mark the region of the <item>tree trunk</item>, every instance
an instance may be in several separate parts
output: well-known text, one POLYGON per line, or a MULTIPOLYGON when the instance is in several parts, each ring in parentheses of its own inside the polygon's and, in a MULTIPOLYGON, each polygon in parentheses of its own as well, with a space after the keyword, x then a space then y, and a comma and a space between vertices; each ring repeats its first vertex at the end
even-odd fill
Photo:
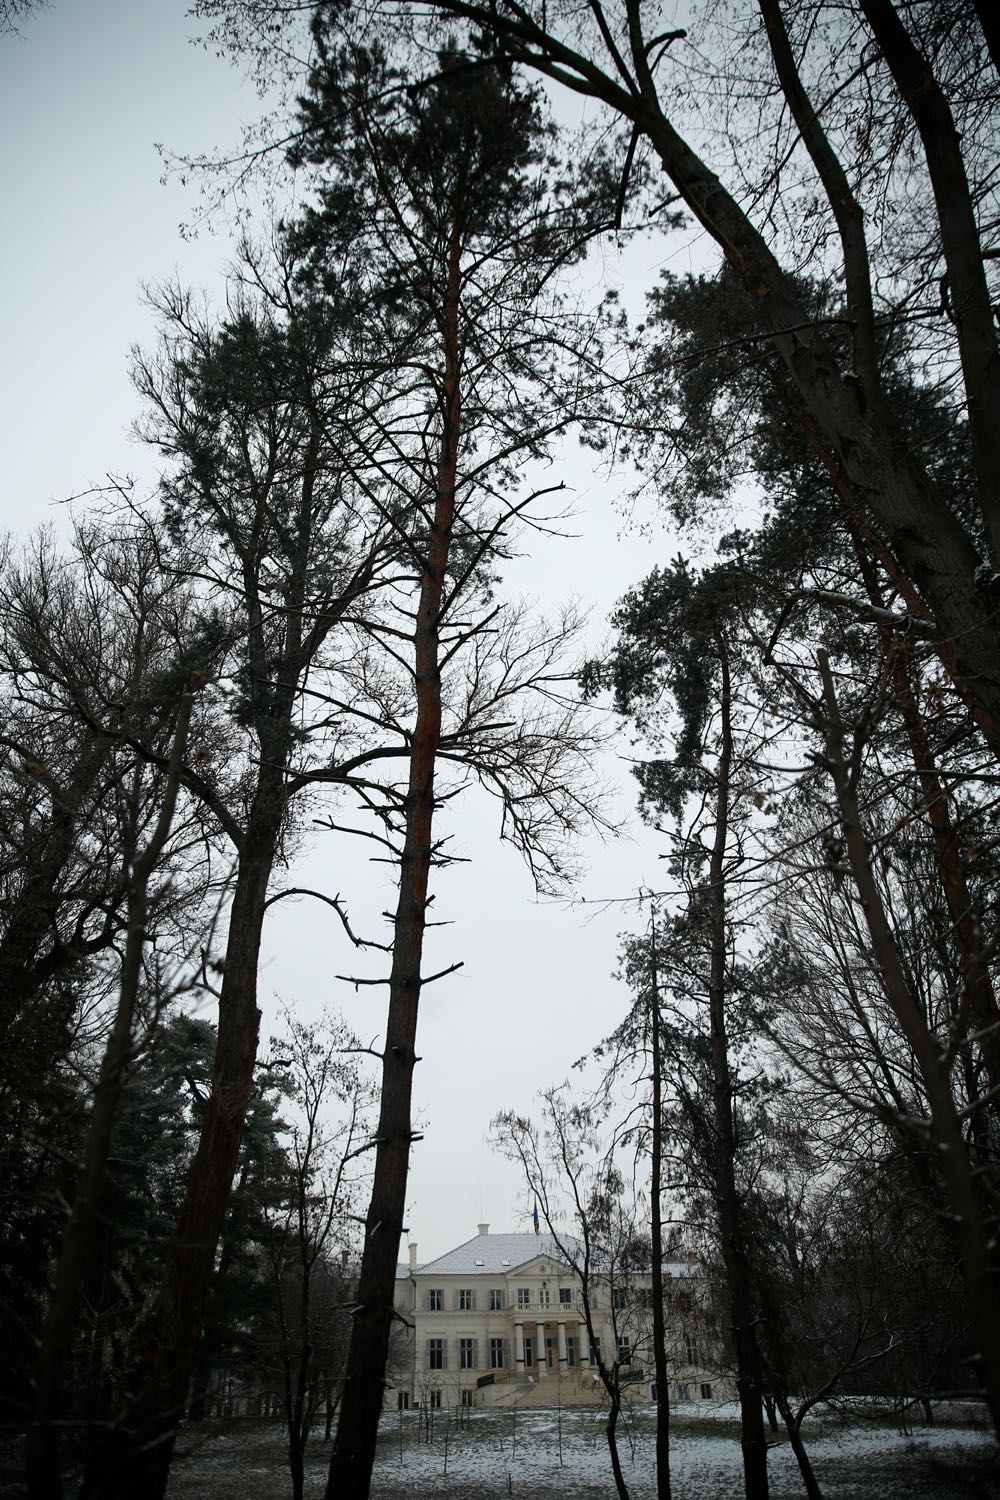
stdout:
POLYGON ((429 875, 433 851, 434 773, 441 732, 440 613, 456 509, 456 489, 461 413, 459 325, 460 241, 456 227, 449 244, 447 289, 444 304, 444 374, 441 397, 443 418, 433 519, 422 570, 414 637, 416 717, 411 746, 404 835, 394 932, 375 1164, 345 1381, 326 1490, 327 1500, 367 1500, 383 1400, 399 1241, 403 1229, 409 1156, 412 1139, 411 1099, 429 875))
POLYGON ((801 1420, 792 1411, 786 1395, 777 1392, 776 1401, 786 1428, 791 1446, 795 1455, 809 1500, 824 1500, 823 1493, 817 1480, 801 1435, 801 1420))
POLYGON ((716 1185, 720 1235, 730 1300, 741 1417, 741 1440, 746 1500, 768 1500, 767 1448, 763 1416, 763 1386, 750 1263, 744 1236, 735 1165, 737 1149, 726 1017, 726 920, 725 867, 729 826, 730 779, 732 770, 731 687, 727 644, 720 634, 715 636, 721 675, 720 712, 722 741, 717 772, 715 832, 710 863, 711 930, 711 966, 709 987, 710 1033, 716 1185))
MULTIPOLYGON (((1000 1010, 982 943, 980 911, 966 880, 961 854, 961 841, 951 819, 947 790, 940 778, 925 720, 916 698, 910 668, 910 647, 904 639, 893 640, 887 627, 881 627, 881 637, 891 665, 893 697, 904 726, 912 760, 938 857, 938 875, 946 900, 954 934, 962 955, 964 1032, 971 1019, 978 1033, 978 1046, 991 1089, 1000 1089, 1000 1010)), ((883 605, 874 565, 865 550, 852 513, 848 522, 866 591, 873 605, 883 605)))
POLYGON ((42 1334, 36 1367, 34 1416, 28 1442, 28 1486, 31 1500, 59 1500, 62 1490, 58 1418, 64 1369, 71 1350, 79 1292, 97 1218, 120 1097, 133 1046, 132 1031, 138 1003, 146 932, 149 881, 169 836, 178 795, 180 771, 191 716, 192 698, 189 688, 181 699, 158 821, 144 849, 137 853, 133 842, 131 865, 127 880, 127 928, 115 1018, 107 1041, 88 1123, 84 1159, 76 1197, 60 1243, 53 1290, 42 1334))
POLYGON ((995 567, 1000 563, 1000 356, 976 218, 958 134, 949 104, 926 59, 918 51, 891 0, 861 0, 861 9, 921 137, 935 201, 948 280, 948 300, 957 334, 966 394, 970 437, 980 492, 980 500, 995 567))
POLYGON ((620 1395, 616 1393, 612 1395, 606 1429, 606 1436, 616 1489, 619 1500, 631 1500, 622 1469, 617 1443, 617 1427, 621 1406, 620 1395))
POLYGON ((652 959, 651 992, 652 1114, 651 1141, 651 1273, 653 1354, 656 1389, 656 1468, 657 1500, 671 1500, 670 1455, 670 1407, 664 1309, 662 1212, 662 1084, 661 1039, 655 921, 651 921, 651 951, 652 959))
POLYGON ((842 723, 827 652, 818 653, 826 710, 827 767, 836 792, 847 854, 885 994, 916 1063, 930 1109, 930 1139, 936 1148, 935 1157, 953 1214, 952 1226, 961 1262, 987 1402, 998 1438, 1000 1434, 1000 1271, 995 1238, 974 1176, 951 1090, 950 1067, 910 991, 871 867, 869 847, 861 821, 854 778, 845 755, 842 723))
POLYGON ((262 767, 234 891, 221 991, 212 1087, 183 1203, 169 1248, 157 1302, 131 1341, 126 1402, 105 1448, 101 1469, 85 1478, 84 1500, 116 1500, 141 1494, 144 1500, 163 1500, 178 1425, 182 1417, 231 1188, 238 1166, 244 1121, 252 1089, 258 1036, 257 969, 267 890, 279 834, 284 800, 281 769, 272 763, 262 767))

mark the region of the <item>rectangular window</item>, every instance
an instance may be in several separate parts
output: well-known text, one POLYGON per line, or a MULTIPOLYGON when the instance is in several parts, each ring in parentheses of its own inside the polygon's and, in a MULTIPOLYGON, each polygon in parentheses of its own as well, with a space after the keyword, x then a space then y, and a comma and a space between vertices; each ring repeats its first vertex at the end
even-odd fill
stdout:
POLYGON ((525 1287, 517 1287, 517 1307, 520 1309, 527 1309, 530 1305, 530 1289, 525 1287))
POLYGON ((683 1314, 691 1311, 692 1305, 692 1297, 690 1291, 686 1290, 678 1290, 674 1297, 674 1304, 678 1312, 683 1314))
POLYGON ((575 1366, 577 1362, 577 1342, 575 1337, 567 1336, 566 1342, 567 1358, 567 1366, 575 1366))
POLYGON ((524 1362, 526 1367, 534 1366, 534 1348, 533 1339, 529 1336, 525 1335, 523 1340, 524 1350, 524 1362))
POLYGON ((427 1292, 427 1311, 442 1311, 444 1306, 443 1293, 443 1289, 432 1289, 427 1292))
POLYGON ((570 1307, 572 1304, 572 1289, 568 1288, 560 1288, 559 1293, 559 1301, 560 1307, 570 1307))
POLYGON ((617 1310, 625 1309, 627 1302, 627 1290, 623 1287, 615 1287, 613 1290, 613 1307, 617 1310))
POLYGON ((701 1398, 707 1400, 712 1399, 712 1384, 703 1381, 700 1385, 701 1398))
POLYGON ((489 1305, 490 1311, 500 1311, 505 1309, 505 1293, 503 1289, 491 1289, 489 1295, 489 1305))
POLYGON ((429 1392, 429 1405, 431 1409, 440 1409, 442 1404, 442 1393, 440 1389, 434 1389, 429 1392))
POLYGON ((399 1390, 397 1393, 397 1406, 399 1410, 408 1410, 410 1402, 409 1392, 405 1390, 399 1390))
POLYGON ((685 1357, 688 1364, 694 1366, 699 1364, 699 1348, 697 1338, 695 1335, 689 1333, 685 1335, 685 1357))
POLYGON ((473 1289, 461 1289, 459 1292, 458 1309, 461 1311, 473 1311, 476 1307, 476 1297, 473 1289))
POLYGON ((631 1352, 630 1341, 627 1339, 619 1339, 617 1346, 617 1361, 620 1367, 627 1367, 631 1365, 631 1352))
POLYGON ((461 1406, 464 1408, 471 1408, 473 1405, 473 1391, 470 1389, 463 1389, 461 1392, 461 1406))
POLYGON ((506 1346, 506 1340, 502 1338, 490 1338, 490 1369, 504 1369, 507 1365, 506 1346))
POLYGON ((460 1369, 475 1369, 477 1364, 476 1355, 476 1341, 471 1338, 461 1338, 459 1341, 460 1369))
POLYGON ((445 1366, 445 1341, 441 1338, 429 1338, 427 1342, 427 1350, 428 1370, 444 1370, 445 1366))
POLYGON ((677 1402, 686 1402, 690 1399, 689 1386, 689 1382, 677 1382, 674 1388, 674 1397, 677 1402))
POLYGON ((598 1341, 592 1339, 590 1342, 590 1363, 594 1365, 599 1365, 601 1361, 600 1350, 598 1341))
POLYGON ((539 1291, 539 1308, 543 1310, 548 1309, 550 1304, 550 1296, 549 1289, 543 1286, 539 1291))

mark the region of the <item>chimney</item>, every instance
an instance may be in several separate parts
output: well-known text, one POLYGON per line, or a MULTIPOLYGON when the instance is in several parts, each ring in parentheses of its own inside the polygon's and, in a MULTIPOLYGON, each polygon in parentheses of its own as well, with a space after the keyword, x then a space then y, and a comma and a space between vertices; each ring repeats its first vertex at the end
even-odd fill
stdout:
POLYGON ((408 1246, 409 1256, 409 1267, 411 1271, 415 1270, 417 1265, 417 1244, 411 1241, 408 1246))
POLYGON ((489 1234, 489 1223, 479 1223, 477 1227, 479 1235, 482 1236, 489 1234))

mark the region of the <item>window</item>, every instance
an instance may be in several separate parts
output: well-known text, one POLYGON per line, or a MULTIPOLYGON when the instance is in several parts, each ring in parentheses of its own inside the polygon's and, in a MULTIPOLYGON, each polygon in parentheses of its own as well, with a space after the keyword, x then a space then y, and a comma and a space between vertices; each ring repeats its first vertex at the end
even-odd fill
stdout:
POLYGON ((476 1340, 472 1338, 460 1338, 459 1343, 459 1364, 461 1369, 475 1369, 477 1364, 476 1353, 476 1340))
POLYGON ((427 1307, 428 1311, 442 1311, 444 1306, 443 1289, 432 1289, 427 1292, 427 1307))
POLYGON ((674 1394, 675 1400, 679 1402, 686 1402, 690 1399, 689 1382, 679 1382, 675 1384, 674 1394))
POLYGON ((460 1311, 473 1311, 476 1307, 476 1297, 474 1289, 460 1289, 458 1296, 458 1307, 460 1311))
POLYGON ((706 1382, 700 1383, 700 1389, 701 1399, 708 1400, 712 1399, 712 1385, 706 1382))
POLYGON ((543 1285, 539 1291, 539 1308, 542 1310, 548 1309, 550 1305, 550 1296, 549 1289, 543 1285))
POLYGON ((631 1352, 630 1341, 627 1339, 619 1339, 617 1345, 617 1361, 620 1367, 627 1367, 631 1365, 631 1352))
POLYGON ((589 1356, 591 1365, 599 1365, 601 1361, 599 1342, 591 1338, 589 1347, 590 1351, 589 1356))
POLYGON ((530 1307, 530 1289, 526 1287, 517 1287, 517 1307, 520 1309, 526 1309, 530 1307))
POLYGON ((559 1301, 560 1307, 570 1307, 572 1304, 572 1289, 568 1288, 559 1288, 559 1301))
POLYGON ((441 1338, 429 1338, 427 1342, 428 1369, 435 1370, 442 1370, 446 1368, 445 1359, 445 1340, 441 1338))
POLYGON ((401 1411, 409 1409, 410 1401, 409 1392, 405 1390, 399 1390, 397 1393, 397 1408, 401 1411))
POLYGON ((506 1367, 507 1362, 506 1345, 505 1338, 490 1338, 490 1369, 500 1369, 506 1367))
POLYGON ((575 1366, 577 1362, 577 1345, 576 1338, 571 1336, 567 1336, 566 1343, 566 1357, 568 1366, 575 1366))
POLYGON ((461 1390, 461 1406, 464 1408, 471 1408, 473 1405, 473 1393, 471 1389, 466 1388, 461 1390))
POLYGON ((625 1309, 627 1302, 627 1290, 623 1287, 615 1287, 613 1290, 613 1307, 617 1310, 625 1309))
POLYGON ((678 1290, 674 1297, 674 1301, 677 1311, 683 1314, 691 1311, 692 1307, 692 1293, 688 1290, 678 1290))
POLYGON ((534 1346, 533 1339, 529 1336, 525 1335, 523 1340, 524 1350, 524 1362, 526 1367, 534 1366, 534 1346))
POLYGON ((490 1311, 502 1311, 505 1307, 505 1293, 503 1289, 491 1289, 489 1295, 489 1305, 490 1311))
POLYGON ((694 1334, 689 1333, 685 1335, 685 1354, 686 1362, 690 1365, 697 1365, 699 1362, 699 1348, 697 1338, 694 1334))
POLYGON ((432 1389, 429 1393, 429 1407, 432 1409, 440 1409, 442 1404, 442 1393, 440 1389, 432 1389))

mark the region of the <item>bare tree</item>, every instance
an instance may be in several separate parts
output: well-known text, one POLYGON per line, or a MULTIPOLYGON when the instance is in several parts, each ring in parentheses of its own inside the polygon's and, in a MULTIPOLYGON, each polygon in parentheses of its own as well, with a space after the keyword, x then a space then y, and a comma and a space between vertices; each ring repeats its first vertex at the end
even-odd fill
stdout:
MULTIPOLYGON (((219 1021, 212 1089, 158 1296, 132 1342, 128 1397, 88 1484, 91 1494, 119 1493, 130 1485, 152 1496, 164 1488, 176 1428, 184 1403, 253 1082, 259 1015, 256 1003, 258 953, 275 863, 291 833, 289 806, 294 776, 309 759, 311 737, 328 733, 339 713, 302 717, 310 675, 336 662, 327 644, 337 630, 353 640, 351 621, 398 572, 395 534, 349 478, 349 435, 358 376, 344 356, 345 319, 338 310, 294 291, 289 264, 280 260, 269 281, 260 260, 248 253, 227 317, 216 325, 175 287, 163 290, 164 345, 158 361, 137 357, 136 380, 151 409, 146 435, 176 461, 163 483, 164 509, 174 540, 164 566, 213 590, 205 625, 224 642, 223 676, 233 718, 245 733, 243 753, 226 766, 217 764, 210 745, 193 744, 180 778, 215 819, 236 853, 236 873, 219 988, 219 1021)), ((349 730, 341 739, 345 762, 359 742, 349 730)), ((342 906, 330 899, 352 941, 342 906)), ((360 653, 355 643, 342 652, 351 661, 360 653)))
POLYGON ((491 1125, 495 1148, 519 1165, 529 1193, 538 1206, 557 1255, 577 1276, 591 1356, 609 1403, 605 1432, 615 1487, 620 1500, 628 1500, 629 1492, 618 1446, 619 1422, 629 1389, 641 1375, 633 1366, 633 1349, 642 1326, 635 1323, 637 1299, 629 1296, 637 1272, 647 1271, 649 1243, 628 1203, 625 1182, 610 1150, 602 1149, 598 1132, 599 1111, 571 1103, 563 1089, 548 1089, 542 1096, 542 1127, 511 1111, 500 1112, 491 1125), (614 1351, 609 1361, 602 1341, 599 1311, 602 1301, 609 1304, 614 1351), (568 1219, 561 1209, 564 1198, 569 1202, 568 1219))
POLYGON ((335 1410, 342 1384, 352 1297, 347 1262, 357 1223, 357 1199, 364 1187, 355 1174, 370 1127, 373 1092, 361 1070, 361 1047, 342 1022, 328 1016, 313 1025, 300 1022, 286 1009, 281 1038, 273 1045, 279 1054, 271 1063, 282 1067, 292 1117, 288 1131, 286 1195, 271 1209, 266 1251, 274 1300, 274 1331, 281 1374, 293 1497, 300 1500, 304 1490, 304 1458, 310 1431, 324 1402, 335 1410))
POLYGON ((457 771, 457 785, 473 776, 501 798, 504 833, 525 852, 540 883, 565 878, 564 847, 579 823, 593 816, 581 776, 593 733, 565 693, 567 626, 518 630, 511 610, 492 601, 493 571, 531 505, 548 492, 523 492, 520 468, 545 455, 549 439, 572 419, 572 407, 554 389, 552 321, 563 310, 546 289, 561 263, 579 252, 553 217, 541 170, 544 130, 537 97, 516 87, 505 67, 478 73, 454 47, 442 50, 440 76, 426 93, 398 92, 399 79, 379 53, 343 51, 318 23, 303 156, 316 163, 320 209, 298 231, 321 282, 344 255, 343 234, 364 224, 379 292, 371 307, 381 320, 390 314, 393 343, 400 350, 397 400, 380 415, 378 475, 386 485, 383 507, 403 502, 417 519, 404 548, 414 572, 414 593, 390 620, 370 627, 401 664, 407 689, 395 714, 398 738, 406 779, 382 784, 384 844, 400 866, 375 1159, 347 1381, 328 1482, 329 1494, 367 1496, 381 1406, 411 1139, 411 1096, 419 996, 429 978, 421 973, 431 867, 448 857, 435 831, 435 812, 447 796, 441 772, 457 771))

